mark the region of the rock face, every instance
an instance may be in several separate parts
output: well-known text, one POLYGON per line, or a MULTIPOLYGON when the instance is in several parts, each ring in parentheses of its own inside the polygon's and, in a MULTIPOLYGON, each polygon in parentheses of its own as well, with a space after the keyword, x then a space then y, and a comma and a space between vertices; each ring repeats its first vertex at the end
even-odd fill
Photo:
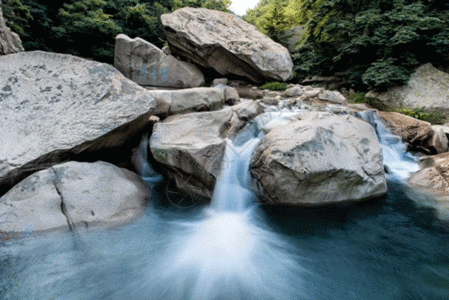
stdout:
POLYGON ((395 112, 379 112, 379 114, 386 123, 388 127, 392 130, 394 134, 401 136, 404 142, 408 143, 410 149, 415 149, 422 150, 429 154, 434 154, 446 152, 448 149, 448 140, 443 131, 441 130, 434 130, 430 123, 423 121, 395 112))
POLYGON ((204 77, 201 71, 195 66, 187 62, 183 62, 178 60, 172 56, 164 54, 160 49, 148 42, 140 38, 132 39, 123 34, 119 34, 116 38, 114 65, 123 75, 140 85, 145 86, 170 87, 175 88, 185 88, 198 87, 204 84, 204 77))
POLYGON ((170 14, 166 14, 161 16, 168 43, 173 54, 181 56, 205 68, 210 68, 222 75, 235 75, 245 77, 254 82, 261 82, 267 79, 285 81, 291 78, 293 64, 287 49, 273 41, 258 31, 255 26, 251 25, 234 15, 218 11, 201 8, 181 8, 170 14))
MULTIPOLYGON (((0 127, 3 131, 0 135, 0 188, 0 195, 4 194, 5 184, 9 185, 17 174, 7 173, 55 150, 66 150, 90 140, 94 140, 150 111, 157 110, 157 102, 150 97, 148 91, 127 79, 110 65, 77 58, 73 56, 36 51, 21 53, 0 57, 0 127)), ((63 151, 54 155, 64 156, 63 151)), ((49 163, 47 158, 42 164, 49 163)))
POLYGON ((21 182, 0 199, 0 233, 7 234, 23 233, 69 227, 73 229, 85 228, 94 224, 101 225, 109 224, 114 225, 131 221, 142 213, 145 201, 150 198, 149 187, 137 175, 129 171, 104 162, 88 163, 69 162, 35 173, 21 182))
POLYGON ((239 104, 219 111, 187 114, 171 116, 156 125, 150 141, 150 148, 154 158, 168 168, 175 180, 178 188, 209 198, 212 194, 213 189, 220 170, 226 144, 226 138, 235 135, 245 124, 264 111, 258 103, 251 101, 243 101, 239 104))
POLYGON ((381 104, 381 106, 396 108, 406 107, 410 109, 417 107, 423 107, 430 111, 445 114, 449 113, 449 92, 448 88, 449 84, 449 74, 440 71, 435 68, 429 63, 418 68, 416 70, 412 75, 408 83, 404 86, 391 88, 387 92, 379 93, 372 91, 367 94, 366 97, 381 104))
POLYGON ((153 123, 148 118, 153 114, 165 115, 203 110, 218 109, 223 106, 224 93, 222 89, 211 89, 201 88, 178 91, 148 91, 126 78, 112 66, 79 58, 73 56, 36 51, 21 53, 0 57, 0 127, 3 131, 0 135, 0 196, 17 183, 33 173, 56 164, 70 160, 85 161, 103 160, 121 165, 117 157, 127 157, 132 148, 138 146, 142 134, 150 130, 153 123))
POLYGON ((268 132, 254 153, 251 164, 251 171, 268 203, 303 205, 318 205, 346 201, 357 201, 386 194, 387 190, 382 157, 382 151, 375 130, 369 124, 350 115, 339 116, 323 112, 305 112, 298 115, 296 120, 276 126, 268 132))
POLYGON ((0 55, 5 55, 24 51, 20 38, 17 34, 11 31, 6 25, 3 17, 2 8, 2 4, 0 0, 0 55))

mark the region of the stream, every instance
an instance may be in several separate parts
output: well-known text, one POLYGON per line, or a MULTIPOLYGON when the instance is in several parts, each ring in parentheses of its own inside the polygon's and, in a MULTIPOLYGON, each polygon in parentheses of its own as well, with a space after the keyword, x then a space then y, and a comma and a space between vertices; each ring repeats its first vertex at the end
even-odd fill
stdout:
POLYGON ((153 194, 143 217, 133 224, 110 229, 93 228, 86 232, 53 232, 42 235, 30 235, 21 239, 0 240, 0 299, 287 299, 398 299, 449 299, 449 224, 438 219, 434 210, 417 204, 407 197, 407 188, 404 183, 409 173, 418 170, 416 158, 405 152, 401 140, 391 134, 375 116, 360 115, 375 126, 383 149, 384 161, 391 171, 388 176, 388 196, 364 203, 334 205, 316 208, 273 206, 259 205, 251 186, 251 178, 248 168, 253 151, 263 135, 259 125, 270 126, 271 120, 262 122, 263 116, 254 122, 233 141, 227 141, 226 158, 210 204, 201 204, 182 209, 169 204, 173 201, 165 188, 166 182, 147 165, 142 166, 144 177, 153 187, 153 194))

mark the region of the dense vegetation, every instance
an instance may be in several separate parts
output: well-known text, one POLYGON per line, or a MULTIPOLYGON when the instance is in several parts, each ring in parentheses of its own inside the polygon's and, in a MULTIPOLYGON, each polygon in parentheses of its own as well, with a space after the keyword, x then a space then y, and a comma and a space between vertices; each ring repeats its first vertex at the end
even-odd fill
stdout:
POLYGON ((383 89, 393 85, 400 85, 407 81, 414 68, 424 63, 431 62, 439 64, 449 62, 449 5, 448 1, 430 0, 261 0, 257 7, 247 13, 245 20, 253 23, 263 32, 276 39, 286 30, 297 25, 305 26, 305 33, 294 57, 296 75, 301 78, 312 75, 330 75, 336 73, 343 73, 348 83, 360 89, 372 88, 383 89))
POLYGON ((60 1, 46 0, 3 0, 3 13, 8 26, 21 36, 24 48, 28 50, 41 50, 73 54, 94 59, 101 61, 112 62, 115 40, 115 36, 120 33, 124 33, 132 37, 140 37, 160 47, 164 44, 164 34, 160 19, 161 15, 182 7, 203 7, 226 11, 231 4, 230 0, 94 0, 64 0, 60 1))

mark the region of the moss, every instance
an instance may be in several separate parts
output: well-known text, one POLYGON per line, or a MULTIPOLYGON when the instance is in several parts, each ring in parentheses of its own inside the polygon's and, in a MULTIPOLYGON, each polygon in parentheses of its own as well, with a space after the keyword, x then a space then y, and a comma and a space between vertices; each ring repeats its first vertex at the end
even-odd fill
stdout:
POLYGON ((440 124, 443 118, 442 115, 438 113, 434 113, 426 111, 425 108, 421 107, 416 107, 411 109, 407 108, 402 108, 396 111, 400 113, 414 118, 428 122, 432 124, 440 124))
POLYGON ((288 87, 286 83, 274 82, 269 82, 271 83, 266 83, 266 84, 260 87, 260 89, 264 90, 279 91, 285 91, 287 88, 288 87))
POLYGON ((347 97, 350 102, 357 103, 367 103, 370 101, 365 97, 366 93, 360 92, 356 92, 358 93, 349 94, 347 97))

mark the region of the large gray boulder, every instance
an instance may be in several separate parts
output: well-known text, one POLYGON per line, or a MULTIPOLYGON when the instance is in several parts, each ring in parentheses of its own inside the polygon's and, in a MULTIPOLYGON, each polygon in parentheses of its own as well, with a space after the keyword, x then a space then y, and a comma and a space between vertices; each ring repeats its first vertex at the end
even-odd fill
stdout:
POLYGON ((0 0, 0 55, 5 55, 24 51, 20 38, 17 34, 13 32, 6 26, 2 11, 2 1, 0 0))
POLYGON ((288 122, 281 122, 268 131, 253 155, 251 166, 251 171, 267 203, 302 205, 319 205, 347 201, 358 201, 384 195, 387 191, 381 148, 374 128, 366 122, 350 115, 340 116, 323 112, 305 112, 288 122))
POLYGON ((0 56, 0 125, 0 195, 31 174, 55 164, 71 160, 84 161, 105 160, 121 166, 120 158, 129 156, 130 151, 139 144, 141 135, 149 130, 154 122, 149 117, 154 114, 165 115, 222 108, 224 93, 222 89, 189 89, 181 91, 149 91, 126 78, 112 66, 67 55, 36 51, 0 56))
POLYGON ((365 96, 377 105, 389 108, 400 108, 405 107, 411 109, 418 107, 423 108, 429 111, 445 115, 449 114, 449 74, 438 70, 429 63, 417 68, 406 85, 398 87, 394 87, 385 92, 379 92, 371 91, 365 96))
POLYGON ((231 138, 250 121, 264 110, 257 102, 247 100, 235 106, 225 108, 219 111, 186 114, 171 116, 156 125, 150 140, 150 147, 153 157, 160 163, 165 166, 179 188, 207 198, 211 197, 216 180, 219 174, 228 137, 231 138))
POLYGON ((201 71, 191 63, 179 61, 173 56, 164 54, 160 49, 148 42, 140 38, 132 39, 123 34, 119 34, 116 39, 114 62, 114 66, 128 78, 140 85, 145 86, 167 87, 174 88, 185 88, 198 87, 204 84, 204 77, 201 71))
MULTIPOLYGON (((141 115, 157 109, 156 100, 148 96, 148 91, 127 79, 112 66, 67 55, 35 51, 37 52, 25 52, 0 57, 0 127, 3 131, 0 135, 0 195, 31 173, 12 172, 51 152, 65 150, 53 154, 56 160, 67 160, 68 150, 87 141, 95 140, 117 128, 137 119, 141 115)), ((36 171, 48 165, 50 161, 55 162, 52 158, 46 157, 42 162, 32 166, 26 166, 24 171, 36 171)), ((109 146, 120 146, 111 142, 109 146)), ((141 122, 143 128, 146 122, 141 122)))
POLYGON ((129 171, 104 162, 88 163, 69 162, 35 173, 18 184, 0 199, 0 234, 18 234, 62 228, 80 229, 95 225, 115 225, 132 221, 142 213, 145 202, 150 196, 150 189, 139 176, 129 171))
POLYGON ((205 68, 213 69, 221 75, 235 75, 245 77, 255 82, 261 82, 269 79, 281 81, 285 81, 291 78, 293 65, 289 52, 286 48, 276 43, 256 29, 253 25, 247 23, 237 16, 232 14, 203 8, 181 8, 170 14, 161 15, 162 21, 171 52, 187 59, 205 68))

